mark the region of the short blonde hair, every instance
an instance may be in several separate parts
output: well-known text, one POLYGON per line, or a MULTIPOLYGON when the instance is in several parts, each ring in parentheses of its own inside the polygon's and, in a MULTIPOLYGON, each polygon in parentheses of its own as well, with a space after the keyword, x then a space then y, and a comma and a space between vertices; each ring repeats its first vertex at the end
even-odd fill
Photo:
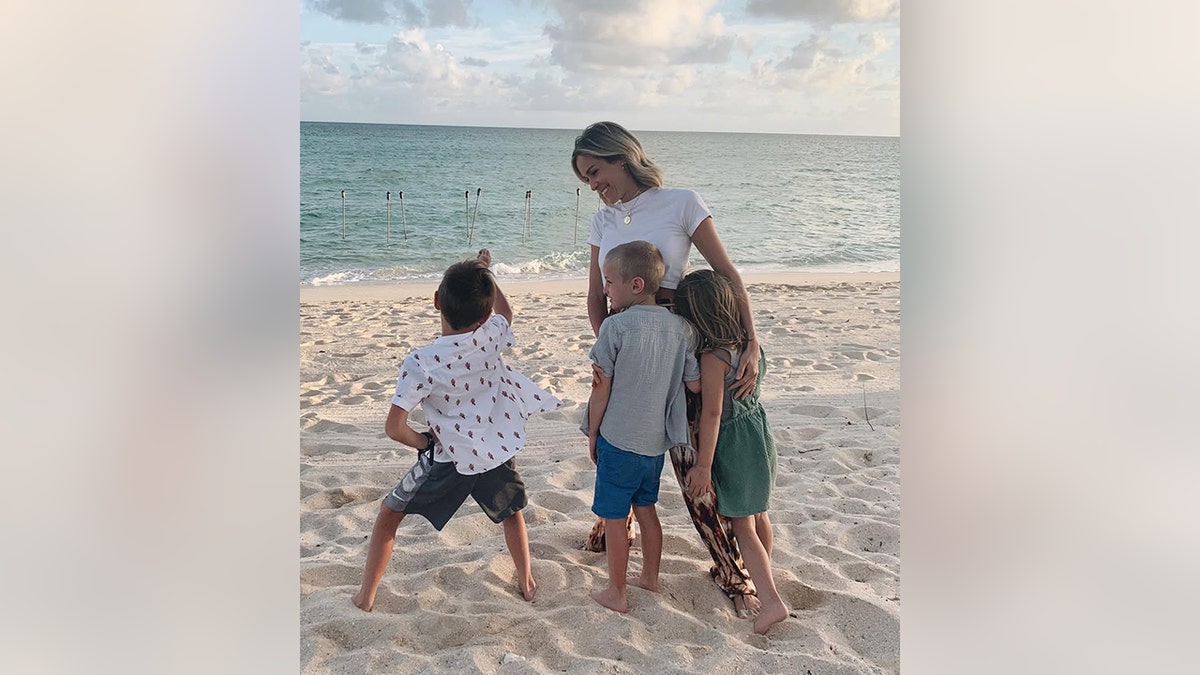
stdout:
POLYGON ((647 241, 634 241, 618 245, 608 252, 603 262, 615 265, 623 280, 627 281, 640 276, 645 284, 645 292, 652 294, 657 292, 665 272, 665 265, 661 254, 657 247, 647 241))

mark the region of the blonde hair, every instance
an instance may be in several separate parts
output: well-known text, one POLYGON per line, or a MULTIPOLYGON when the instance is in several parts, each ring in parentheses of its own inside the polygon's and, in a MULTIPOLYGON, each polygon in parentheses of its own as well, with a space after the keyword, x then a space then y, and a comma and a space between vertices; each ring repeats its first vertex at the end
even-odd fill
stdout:
POLYGON ((579 155, 589 155, 611 162, 621 160, 637 185, 643 188, 662 187, 664 183, 664 172, 649 159, 638 139, 626 129, 617 123, 603 121, 589 125, 575 140, 574 148, 571 158, 571 167, 576 176, 583 182, 588 181, 579 171, 576 161, 579 155))
POLYGON ((679 282, 674 299, 676 313, 691 323, 696 330, 699 342, 697 351, 707 351, 720 348, 729 349, 742 349, 749 338, 741 322, 740 309, 732 286, 728 280, 710 269, 699 269, 688 274, 679 282))
POLYGON ((657 247, 647 241, 633 241, 616 246, 606 254, 605 263, 615 265, 623 280, 627 281, 639 276, 644 280, 646 294, 655 294, 665 273, 665 265, 661 254, 657 247))

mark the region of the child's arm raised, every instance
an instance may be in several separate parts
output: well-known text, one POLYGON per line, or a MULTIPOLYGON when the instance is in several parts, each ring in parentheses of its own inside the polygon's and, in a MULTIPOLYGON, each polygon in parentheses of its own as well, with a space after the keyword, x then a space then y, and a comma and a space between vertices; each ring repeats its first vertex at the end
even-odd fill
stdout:
MULTIPOLYGON (((497 280, 495 286, 495 296, 493 306, 494 313, 504 317, 511 327, 513 318, 513 311, 497 280)), ((480 249, 477 258, 490 268, 491 262, 491 255, 489 249, 480 249)))
POLYGON ((426 450, 430 443, 428 438, 422 433, 414 430, 408 424, 409 412, 402 407, 392 404, 385 425, 385 432, 389 438, 420 450, 426 450))
POLYGON ((696 422, 698 434, 697 463, 688 473, 685 479, 686 489, 693 498, 697 498, 711 490, 711 471, 721 416, 724 394, 724 379, 730 366, 723 362, 712 352, 705 352, 700 356, 701 387, 702 405, 700 415, 696 422))

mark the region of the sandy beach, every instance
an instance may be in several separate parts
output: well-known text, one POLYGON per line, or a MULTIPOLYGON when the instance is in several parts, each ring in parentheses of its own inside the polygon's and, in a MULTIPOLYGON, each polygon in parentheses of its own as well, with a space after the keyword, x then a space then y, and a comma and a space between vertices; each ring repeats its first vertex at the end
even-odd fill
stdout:
MULTIPOLYGON (((889 673, 899 671, 900 395, 900 281, 898 273, 824 274, 747 275, 746 279, 768 365, 762 396, 779 452, 779 472, 771 506, 775 580, 793 615, 762 636, 754 634, 707 574, 711 561, 691 524, 668 464, 658 508, 664 531, 661 594, 630 588, 630 613, 623 615, 603 609, 588 597, 607 583, 604 554, 581 550, 594 518, 590 511, 594 469, 578 426, 590 381, 587 353, 592 344, 582 281, 502 283, 514 309, 518 345, 506 355, 506 361, 563 400, 561 409, 532 417, 527 428, 529 443, 516 459, 531 499, 525 512, 538 594, 532 603, 520 598, 502 532, 470 499, 440 534, 419 515, 405 519, 371 614, 350 604, 361 578, 368 538, 380 500, 412 463, 416 452, 385 437, 383 428, 401 357, 438 336, 438 316, 431 303, 433 284, 302 287, 300 293, 300 649, 302 672, 660 673, 703 672, 889 673)), ((630 569, 640 569, 640 549, 636 543, 630 553, 630 569)))

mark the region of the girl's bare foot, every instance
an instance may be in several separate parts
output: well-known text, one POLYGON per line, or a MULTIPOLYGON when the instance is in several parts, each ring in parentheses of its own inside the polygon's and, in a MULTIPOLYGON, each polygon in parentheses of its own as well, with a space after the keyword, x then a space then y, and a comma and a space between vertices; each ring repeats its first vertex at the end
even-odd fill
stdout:
POLYGON ((523 596, 526 601, 532 601, 536 595, 537 589, 537 584, 531 575, 523 580, 518 579, 518 587, 523 596))
POLYGON ((753 625, 754 632, 760 634, 765 634, 771 626, 787 618, 789 614, 786 606, 781 602, 777 603, 769 603, 765 604, 761 607, 753 625))
POLYGON ((354 605, 367 612, 371 612, 373 608, 373 598, 369 602, 363 598, 363 591, 361 590, 353 596, 352 600, 354 605))
POLYGON ((656 579, 651 580, 645 579, 641 576, 635 576, 631 575, 627 577, 627 585, 633 585, 654 592, 659 592, 660 590, 658 580, 656 579))
POLYGON ((761 603, 757 596, 751 593, 739 595, 735 595, 732 599, 736 614, 739 618, 746 619, 751 618, 757 615, 761 607, 761 603))
POLYGON ((620 613, 626 613, 628 610, 628 603, 627 596, 623 590, 619 590, 609 585, 605 590, 593 594, 592 597, 597 603, 607 608, 620 613))

